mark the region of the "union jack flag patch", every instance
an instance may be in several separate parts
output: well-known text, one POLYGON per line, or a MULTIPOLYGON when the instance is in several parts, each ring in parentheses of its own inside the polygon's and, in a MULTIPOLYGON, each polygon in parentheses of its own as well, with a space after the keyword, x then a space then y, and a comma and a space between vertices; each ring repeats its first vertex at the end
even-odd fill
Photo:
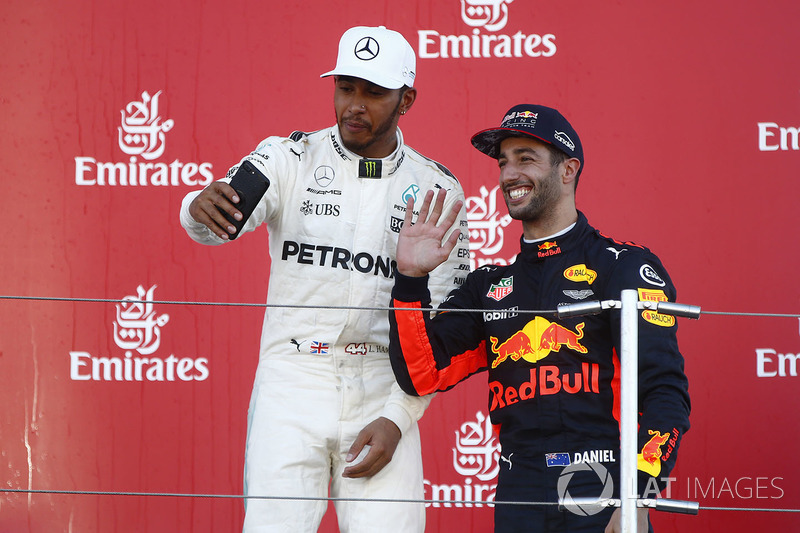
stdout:
POLYGON ((326 355, 328 354, 329 344, 325 342, 312 341, 310 349, 310 354, 317 354, 326 355))

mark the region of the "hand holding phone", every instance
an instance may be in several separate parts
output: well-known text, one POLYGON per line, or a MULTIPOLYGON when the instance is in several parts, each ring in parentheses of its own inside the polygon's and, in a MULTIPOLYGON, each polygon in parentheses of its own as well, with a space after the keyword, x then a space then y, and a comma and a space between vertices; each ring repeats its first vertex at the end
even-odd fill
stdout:
POLYGON ((236 229, 235 233, 228 235, 231 240, 235 239, 239 234, 244 225, 251 215, 270 185, 270 181, 252 162, 245 160, 239 167, 231 180, 230 185, 235 191, 239 198, 239 202, 233 205, 243 214, 241 220, 237 220, 220 208, 220 212, 236 229))

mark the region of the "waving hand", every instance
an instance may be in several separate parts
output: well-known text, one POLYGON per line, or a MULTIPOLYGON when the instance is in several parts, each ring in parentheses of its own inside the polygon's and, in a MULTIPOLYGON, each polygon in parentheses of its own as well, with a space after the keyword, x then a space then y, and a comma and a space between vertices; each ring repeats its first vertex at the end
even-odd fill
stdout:
POLYGON ((446 234, 452 227, 464 202, 459 201, 455 203, 442 221, 438 223, 442 213, 446 193, 445 189, 440 189, 432 206, 434 191, 428 191, 421 206, 417 222, 412 226, 413 200, 409 200, 403 226, 399 236, 397 250, 397 270, 403 275, 415 277, 421 277, 426 275, 446 260, 458 241, 460 234, 460 228, 455 228, 447 239, 443 242, 446 234))

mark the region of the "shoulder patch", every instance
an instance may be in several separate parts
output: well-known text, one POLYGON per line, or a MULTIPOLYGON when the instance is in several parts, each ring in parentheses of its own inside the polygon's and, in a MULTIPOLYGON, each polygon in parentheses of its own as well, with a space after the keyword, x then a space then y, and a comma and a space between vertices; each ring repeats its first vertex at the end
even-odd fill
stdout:
POLYGON ((303 138, 308 136, 308 133, 301 131, 293 131, 289 136, 289 138, 293 141, 298 142, 303 139, 303 138))
POLYGON ((438 162, 432 160, 436 165, 439 169, 441 171, 448 176, 452 178, 456 179, 454 175, 443 165, 438 162))
POLYGON ((451 178, 458 183, 458 178, 446 167, 440 163, 422 154, 415 149, 405 144, 405 148, 409 150, 418 156, 423 160, 436 166, 437 169, 445 175, 451 178))
POLYGON ((616 245, 621 246, 628 246, 635 247, 641 249, 647 249, 643 246, 630 241, 620 241, 604 234, 598 230, 596 230, 597 234, 601 237, 607 240, 616 245))

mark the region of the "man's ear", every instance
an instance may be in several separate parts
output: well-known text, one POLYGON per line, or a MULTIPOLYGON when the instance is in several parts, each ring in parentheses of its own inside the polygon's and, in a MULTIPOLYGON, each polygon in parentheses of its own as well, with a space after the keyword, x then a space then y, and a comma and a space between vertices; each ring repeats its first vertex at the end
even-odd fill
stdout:
POLYGON ((416 99, 417 94, 417 90, 412 87, 405 90, 401 98, 400 108, 399 106, 400 113, 404 115, 411 108, 413 104, 416 99))
POLYGON ((565 171, 562 177, 562 182, 565 184, 569 184, 574 183, 577 178, 578 172, 581 165, 580 161, 576 158, 572 158, 567 160, 563 163, 565 171))

